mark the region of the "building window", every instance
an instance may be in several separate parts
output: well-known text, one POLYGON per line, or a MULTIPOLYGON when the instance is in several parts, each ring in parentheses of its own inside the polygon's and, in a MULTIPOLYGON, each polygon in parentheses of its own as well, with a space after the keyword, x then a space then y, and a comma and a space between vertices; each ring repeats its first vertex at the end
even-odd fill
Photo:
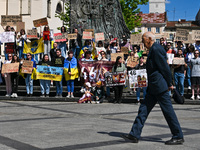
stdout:
POLYGON ((173 40, 174 37, 173 34, 170 34, 170 40, 173 40))
POLYGON ((148 32, 151 32, 151 27, 148 27, 148 32))
POLYGON ((156 33, 160 33, 160 28, 158 27, 156 27, 156 33))
POLYGON ((158 8, 158 4, 156 4, 156 8, 158 8))
POLYGON ((156 39, 156 43, 159 44, 160 44, 160 39, 156 39))
POLYGON ((47 0, 47 17, 50 18, 51 18, 51 0, 47 0))
POLYGON ((59 2, 56 7, 56 13, 60 14, 61 12, 62 14, 62 6, 60 2, 59 2))

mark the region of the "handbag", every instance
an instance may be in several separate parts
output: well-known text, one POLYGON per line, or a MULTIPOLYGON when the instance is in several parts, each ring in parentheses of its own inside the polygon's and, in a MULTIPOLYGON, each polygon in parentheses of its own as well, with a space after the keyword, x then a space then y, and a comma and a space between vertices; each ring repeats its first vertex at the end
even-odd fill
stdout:
POLYGON ((184 104, 185 100, 183 96, 181 96, 179 92, 175 89, 174 88, 174 93, 172 97, 177 104, 184 104))

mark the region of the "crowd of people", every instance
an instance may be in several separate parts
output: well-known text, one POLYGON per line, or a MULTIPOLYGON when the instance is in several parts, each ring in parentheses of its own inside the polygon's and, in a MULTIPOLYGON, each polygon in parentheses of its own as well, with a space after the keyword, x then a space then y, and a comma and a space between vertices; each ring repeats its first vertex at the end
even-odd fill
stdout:
MULTIPOLYGON (((112 72, 124 72, 128 75, 128 71, 134 69, 146 69, 146 61, 144 56, 148 56, 149 51, 143 49, 141 45, 131 45, 130 40, 126 36, 120 37, 123 39, 117 39, 110 34, 109 38, 104 41, 95 41, 94 39, 88 40, 83 40, 81 35, 78 31, 78 29, 74 29, 73 33, 77 33, 77 39, 71 40, 66 39, 66 42, 54 42, 53 36, 50 31, 49 26, 45 26, 43 32, 40 26, 40 33, 38 33, 38 39, 43 38, 44 46, 44 53, 32 55, 31 53, 24 54, 24 44, 31 41, 33 39, 27 39, 26 33, 23 28, 20 33, 16 33, 15 51, 11 54, 4 51, 5 61, 3 62, 0 55, 0 71, 2 68, 2 64, 15 63, 20 63, 20 68, 23 63, 23 60, 33 61, 33 69, 39 65, 44 66, 52 66, 65 68, 65 76, 63 76, 67 83, 67 98, 74 98, 74 82, 78 77, 80 73, 76 69, 79 61, 111 61, 111 54, 121 52, 121 47, 128 47, 129 54, 124 56, 124 60, 119 56, 118 56, 112 69, 112 72), (139 62, 134 68, 127 67, 127 62, 126 60, 128 55, 138 58, 139 62)), ((197 90, 197 94, 196 99, 200 99, 199 93, 200 75, 200 60, 199 56, 200 46, 200 41, 196 41, 196 43, 185 44, 184 42, 180 41, 175 42, 175 47, 173 43, 167 42, 165 38, 161 38, 160 43, 166 51, 166 54, 174 54, 174 57, 182 57, 186 60, 184 65, 177 65, 169 64, 173 75, 174 84, 179 93, 184 97, 184 85, 185 77, 187 77, 188 90, 192 89, 192 94, 191 99, 195 101, 195 87, 197 90)), ((90 82, 80 82, 82 87, 81 91, 83 95, 77 103, 93 102, 98 103, 102 103, 105 97, 110 97, 110 87, 103 87, 102 81, 98 81, 95 87, 92 87, 90 82)), ((3 83, 2 76, 5 80, 7 97, 18 97, 18 84, 20 72, 10 73, 0 74, 0 83, 3 83)), ((41 80, 40 78, 41 97, 49 97, 50 87, 53 82, 50 80, 41 80)), ((27 96, 33 96, 33 79, 31 74, 24 74, 23 76, 25 80, 27 96)), ((112 102, 116 103, 121 103, 123 90, 124 86, 114 86, 115 98, 113 98, 112 102)), ((58 98, 63 96, 63 81, 55 81, 56 89, 56 97, 58 98)), ((147 87, 143 87, 143 88, 134 88, 130 90, 130 94, 136 93, 138 103, 140 100, 140 93, 142 89, 144 98, 146 94, 147 87)), ((4 32, 15 32, 13 27, 7 26, 4 32)), ((61 26, 61 33, 67 32, 65 27, 61 26)), ((6 50, 7 43, 5 43, 4 45, 6 50)))

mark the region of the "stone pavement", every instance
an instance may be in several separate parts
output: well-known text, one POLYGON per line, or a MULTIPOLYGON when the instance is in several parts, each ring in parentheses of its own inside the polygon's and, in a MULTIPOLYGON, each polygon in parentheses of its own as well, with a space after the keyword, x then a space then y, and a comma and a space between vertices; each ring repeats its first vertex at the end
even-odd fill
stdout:
POLYGON ((165 141, 171 138, 171 134, 158 104, 151 113, 143 129, 142 138, 138 144, 131 143, 121 138, 121 134, 128 133, 136 116, 139 105, 133 104, 112 104, 108 103, 100 104, 82 104, 59 102, 36 102, 14 101, 0 101, 0 150, 42 150, 40 149, 49 150, 73 150, 77 149, 92 150, 175 150, 196 150, 200 149, 199 145, 200 137, 200 105, 173 105, 177 114, 184 133, 186 142, 182 145, 176 146, 170 146, 164 145, 165 141))

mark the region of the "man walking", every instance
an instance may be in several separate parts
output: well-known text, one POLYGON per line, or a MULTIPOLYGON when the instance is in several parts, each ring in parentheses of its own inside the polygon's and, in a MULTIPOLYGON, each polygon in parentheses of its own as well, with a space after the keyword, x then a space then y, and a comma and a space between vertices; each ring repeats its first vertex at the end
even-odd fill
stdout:
POLYGON ((172 135, 172 136, 171 140, 165 142, 165 144, 170 145, 174 145, 181 144, 184 142, 183 135, 181 128, 173 108, 168 90, 172 90, 173 89, 172 82, 172 77, 169 66, 168 67, 166 52, 163 47, 155 43, 155 35, 151 32, 147 32, 143 34, 142 39, 144 45, 149 51, 146 67, 148 76, 148 82, 147 93, 145 99, 141 104, 138 112, 138 116, 137 116, 130 132, 128 135, 123 135, 123 137, 128 139, 132 141, 134 143, 138 143, 139 140, 141 135, 142 129, 147 118, 150 112, 156 104, 157 103, 159 104, 166 120, 171 131, 172 135))

